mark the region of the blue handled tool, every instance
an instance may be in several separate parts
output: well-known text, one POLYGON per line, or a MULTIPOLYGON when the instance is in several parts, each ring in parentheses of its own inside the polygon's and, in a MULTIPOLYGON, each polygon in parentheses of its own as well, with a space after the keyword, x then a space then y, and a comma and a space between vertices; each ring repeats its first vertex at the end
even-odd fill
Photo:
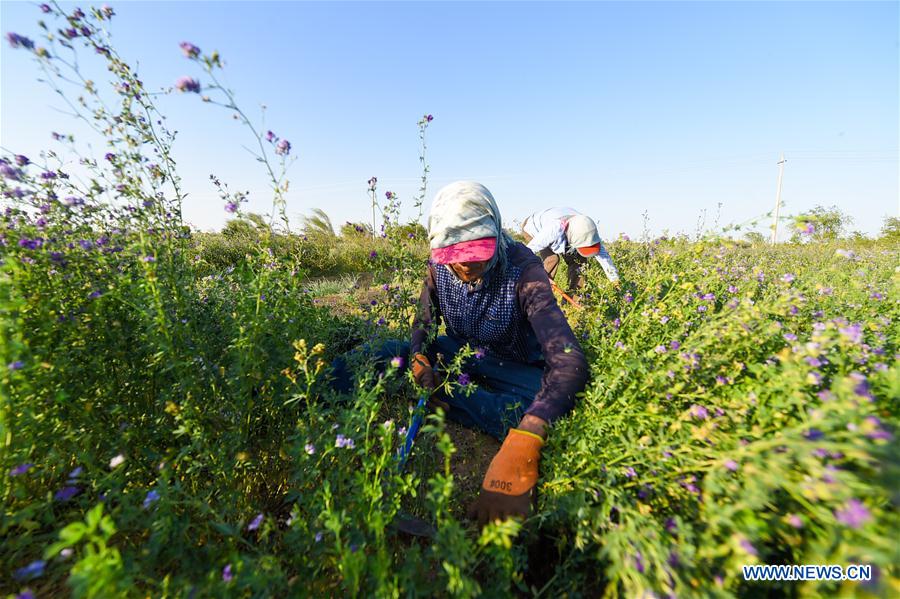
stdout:
POLYGON ((398 464, 398 470, 402 470, 411 452, 414 441, 424 419, 424 411, 427 399, 427 395, 422 395, 419 400, 413 412, 413 415, 408 428, 404 444, 397 456, 398 464))
MULTIPOLYGON (((416 437, 421 427, 424 417, 425 408, 428 396, 426 394, 421 396, 414 410, 407 432, 404 444, 396 456, 398 473, 403 469, 409 457, 416 437)), ((394 517, 393 526, 404 533, 434 539, 437 531, 432 525, 422 519, 400 512, 394 517)))

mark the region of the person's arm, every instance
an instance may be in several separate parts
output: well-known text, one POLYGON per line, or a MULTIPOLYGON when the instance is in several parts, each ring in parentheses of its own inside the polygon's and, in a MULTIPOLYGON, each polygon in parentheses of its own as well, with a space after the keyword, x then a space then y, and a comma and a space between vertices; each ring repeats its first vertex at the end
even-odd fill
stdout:
POLYGON ((413 323, 410 348, 410 366, 417 384, 428 389, 435 389, 437 382, 432 365, 422 350, 423 345, 433 324, 439 324, 441 317, 436 291, 436 287, 433 267, 429 265, 428 270, 419 299, 416 316, 413 323))
POLYGON ((615 283, 619 283, 619 274, 605 246, 601 240, 599 253, 595 255, 595 260, 599 262, 607 277, 610 282, 615 283))
POLYGON ((575 404, 575 395, 584 389, 588 378, 588 366, 584 354, 554 296, 547 276, 540 264, 530 264, 523 273, 518 284, 519 302, 537 336, 546 365, 540 389, 526 412, 526 419, 530 415, 544 422, 522 419, 527 427, 538 429, 569 412, 575 404))
POLYGON ((420 353, 425 340, 433 324, 440 325, 441 315, 437 299, 436 286, 433 267, 429 264, 427 268, 427 272, 419 298, 416 316, 413 322, 413 328, 411 336, 411 355, 420 353))

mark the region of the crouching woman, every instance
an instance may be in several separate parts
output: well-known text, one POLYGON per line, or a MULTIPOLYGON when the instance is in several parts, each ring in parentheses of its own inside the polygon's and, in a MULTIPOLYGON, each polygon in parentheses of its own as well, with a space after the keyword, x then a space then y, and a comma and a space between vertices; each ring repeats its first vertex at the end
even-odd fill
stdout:
POLYGON ((381 358, 408 354, 417 384, 433 390, 437 385, 436 367, 439 354, 447 361, 467 345, 476 352, 464 365, 464 372, 478 387, 470 394, 436 394, 436 399, 446 407, 448 417, 467 427, 480 429, 504 442, 485 474, 480 494, 468 511, 481 522, 528 514, 537 482, 540 453, 552 422, 572 410, 576 394, 583 390, 589 374, 584 354, 557 303, 541 261, 528 248, 503 232, 499 210, 490 192, 477 182, 453 182, 438 192, 429 215, 430 260, 409 345, 400 342, 381 349, 381 358), (447 332, 427 345, 428 331, 443 321, 447 332))

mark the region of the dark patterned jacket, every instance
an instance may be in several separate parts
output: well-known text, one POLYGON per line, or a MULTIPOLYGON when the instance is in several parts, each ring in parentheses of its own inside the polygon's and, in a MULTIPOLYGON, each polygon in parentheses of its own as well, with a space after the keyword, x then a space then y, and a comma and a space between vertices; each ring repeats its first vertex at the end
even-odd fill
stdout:
POLYGON ((502 274, 491 270, 479 283, 472 285, 460 281, 446 266, 429 264, 419 303, 419 309, 412 335, 412 354, 420 352, 430 326, 444 321, 448 335, 460 343, 483 349, 487 355, 544 368, 541 389, 526 412, 550 422, 572 410, 576 393, 583 390, 588 378, 588 368, 584 354, 555 299, 541 261, 521 243, 514 243, 507 250, 507 267, 502 274))

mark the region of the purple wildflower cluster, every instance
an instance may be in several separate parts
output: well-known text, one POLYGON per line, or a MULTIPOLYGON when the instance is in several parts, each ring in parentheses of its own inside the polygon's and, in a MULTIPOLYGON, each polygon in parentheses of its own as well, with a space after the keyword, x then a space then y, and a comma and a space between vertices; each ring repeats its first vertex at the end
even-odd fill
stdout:
POLYGON ((179 44, 185 57, 191 59, 196 59, 200 56, 201 52, 200 48, 193 44, 189 42, 184 41, 179 44))
POLYGON ((355 443, 353 439, 345 436, 342 434, 337 434, 335 442, 335 447, 340 448, 347 448, 351 449, 355 448, 355 443))
POLYGON ((247 531, 254 531, 258 530, 264 519, 264 513, 259 513, 247 526, 247 531))
POLYGON ((194 78, 186 76, 182 76, 175 82, 175 87, 178 91, 188 93, 199 93, 201 90, 200 82, 194 78))
POLYGON ((34 49, 34 42, 30 39, 26 37, 13 32, 9 32, 6 36, 9 43, 12 48, 24 48, 29 50, 34 49))

